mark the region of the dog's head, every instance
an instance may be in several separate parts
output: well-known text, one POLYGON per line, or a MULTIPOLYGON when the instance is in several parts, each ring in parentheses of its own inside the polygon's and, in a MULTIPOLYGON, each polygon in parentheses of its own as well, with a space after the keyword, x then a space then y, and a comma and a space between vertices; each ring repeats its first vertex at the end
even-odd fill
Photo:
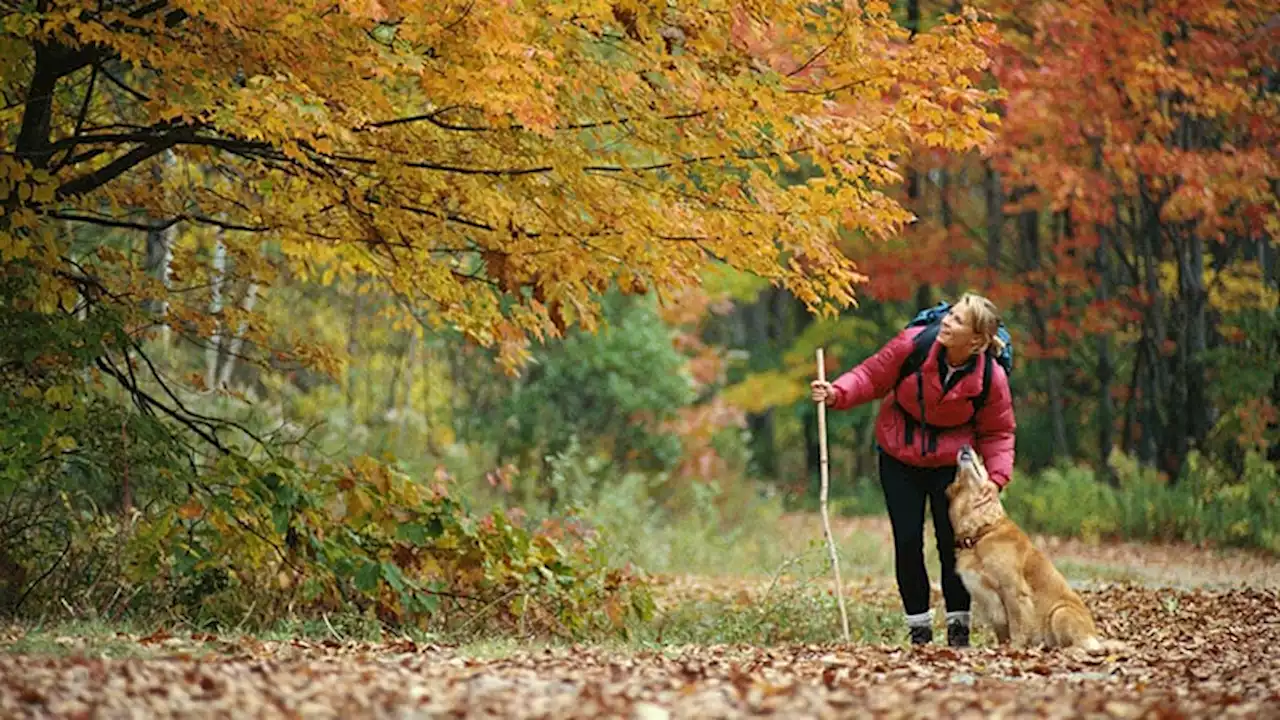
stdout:
POLYGON ((957 468, 954 481, 945 488, 953 520, 959 518, 988 519, 1003 514, 1003 509, 996 494, 980 492, 992 482, 980 454, 970 446, 966 445, 957 452, 957 468))
POLYGON ((981 455, 970 446, 966 444, 957 452, 957 470, 955 481, 947 487, 948 498, 952 497, 956 493, 961 492, 965 485, 977 487, 984 483, 991 482, 981 455))

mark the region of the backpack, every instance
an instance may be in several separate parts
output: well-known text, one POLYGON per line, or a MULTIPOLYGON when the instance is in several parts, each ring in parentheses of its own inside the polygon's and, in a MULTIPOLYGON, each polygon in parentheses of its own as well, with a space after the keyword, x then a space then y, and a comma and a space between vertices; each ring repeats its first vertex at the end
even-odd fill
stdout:
MULTIPOLYGON (((936 339, 942 319, 949 311, 951 307, 950 303, 943 301, 932 307, 921 310, 903 328, 924 327, 923 331, 916 335, 912 351, 901 367, 896 385, 901 383, 908 376, 919 371, 936 339)), ((993 360, 1001 365, 1007 376, 1011 376, 1013 369, 1013 351, 1011 337, 1002 322, 997 330, 996 336, 1003 341, 1004 347, 998 355, 994 356, 989 353, 982 353, 987 364, 984 369, 982 389, 974 401, 974 410, 975 416, 985 404, 990 388, 991 364, 993 360)))

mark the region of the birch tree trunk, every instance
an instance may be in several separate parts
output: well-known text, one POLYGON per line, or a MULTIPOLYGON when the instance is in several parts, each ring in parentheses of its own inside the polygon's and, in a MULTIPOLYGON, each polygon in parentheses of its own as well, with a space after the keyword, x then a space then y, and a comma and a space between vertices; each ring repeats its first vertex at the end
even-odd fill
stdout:
MULTIPOLYGON (((177 223, 165 227, 152 229, 147 232, 144 266, 144 271, 159 281, 163 288, 162 297, 146 300, 145 310, 155 316, 160 325, 161 343, 162 349, 167 351, 171 343, 171 329, 167 321, 168 301, 167 294, 171 286, 171 267, 173 256, 172 247, 177 231, 177 223)), ((153 178, 157 185, 163 184, 165 173, 177 163, 173 151, 165 151, 152 170, 153 178)), ((165 219, 156 217, 157 222, 165 219)))
POLYGON ((218 377, 217 372, 223 329, 222 313, 223 309, 223 295, 226 279, 226 248, 222 238, 222 232, 220 229, 215 236, 212 263, 210 314, 215 320, 215 330, 205 350, 206 369, 205 384, 210 391, 216 389, 218 377))
MULTIPOLYGON (((248 323, 246 318, 239 323, 226 351, 223 355, 220 365, 218 387, 224 388, 229 386, 236 362, 241 355, 248 323)), ((259 283, 251 282, 248 287, 241 304, 241 308, 246 317, 253 311, 259 292, 259 283)))

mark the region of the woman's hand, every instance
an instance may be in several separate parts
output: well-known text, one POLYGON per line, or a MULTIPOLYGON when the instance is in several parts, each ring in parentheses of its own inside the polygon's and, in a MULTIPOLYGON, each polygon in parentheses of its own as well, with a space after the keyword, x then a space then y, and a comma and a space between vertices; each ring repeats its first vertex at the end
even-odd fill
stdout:
POLYGON ((984 504, 990 501, 998 498, 1001 488, 995 481, 989 481, 982 484, 981 488, 978 493, 979 496, 975 504, 978 505, 984 504))
POLYGON ((831 383, 819 380, 815 380, 811 382, 811 399, 815 402, 822 402, 829 406, 834 402, 835 396, 835 392, 831 383))

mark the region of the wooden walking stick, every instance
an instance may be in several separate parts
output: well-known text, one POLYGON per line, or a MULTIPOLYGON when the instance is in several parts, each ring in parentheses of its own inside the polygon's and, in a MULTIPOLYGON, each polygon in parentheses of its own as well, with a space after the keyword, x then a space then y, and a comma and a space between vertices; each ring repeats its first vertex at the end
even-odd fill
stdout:
MULTIPOLYGON (((827 541, 836 587, 835 593, 840 613, 844 643, 851 643, 849 624, 843 596, 843 586, 841 581, 837 551, 828 516, 828 495, 829 477, 826 428, 825 401, 819 401, 817 405, 820 460, 820 506, 825 536, 827 541)), ((818 380, 825 383, 825 370, 823 348, 817 348, 817 372, 818 380)))

